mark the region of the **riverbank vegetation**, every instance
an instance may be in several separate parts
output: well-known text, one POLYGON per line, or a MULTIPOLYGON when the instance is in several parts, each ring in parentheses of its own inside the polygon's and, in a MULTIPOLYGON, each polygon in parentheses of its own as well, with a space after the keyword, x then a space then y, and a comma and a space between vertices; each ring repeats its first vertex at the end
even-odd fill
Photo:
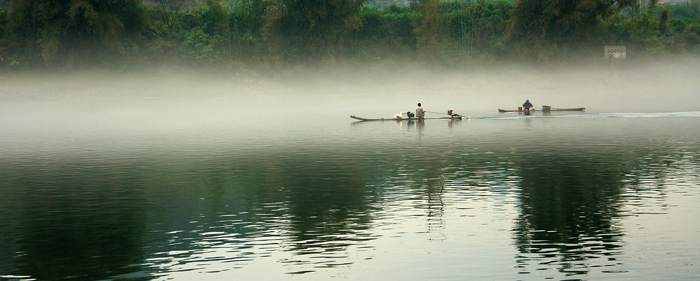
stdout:
POLYGON ((75 69, 97 66, 112 69, 140 69, 171 65, 244 70, 275 70, 333 64, 373 65, 406 62, 456 67, 505 61, 545 64, 564 61, 602 60, 604 44, 627 44, 628 59, 700 54, 700 0, 671 5, 661 5, 657 1, 617 0, 575 0, 461 1, 415 0, 404 2, 357 0, 25 0, 0 1, 0 70, 23 69, 75 69))

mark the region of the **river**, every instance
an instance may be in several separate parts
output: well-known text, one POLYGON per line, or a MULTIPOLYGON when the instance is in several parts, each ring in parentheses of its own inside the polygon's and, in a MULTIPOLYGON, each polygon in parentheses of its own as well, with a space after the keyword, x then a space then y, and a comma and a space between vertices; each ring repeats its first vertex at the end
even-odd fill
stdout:
MULTIPOLYGON (((222 82, 215 87, 192 80, 200 95, 154 93, 154 89, 176 90, 177 86, 148 87, 146 91, 130 85, 144 82, 73 86, 64 77, 50 86, 24 86, 18 82, 2 87, 0 173, 0 280, 327 280, 335 278, 357 280, 693 280, 700 278, 700 135, 700 114, 680 87, 678 98, 654 87, 646 91, 677 101, 683 110, 659 110, 615 95, 610 103, 600 102, 610 85, 565 104, 561 98, 551 98, 554 107, 587 107, 587 111, 522 114, 496 112, 497 108, 518 106, 527 97, 539 106, 545 96, 534 90, 522 99, 494 86, 498 99, 466 94, 464 88, 482 89, 501 84, 461 76, 403 93, 400 86, 349 98, 357 85, 314 83, 318 88, 283 85, 292 90, 277 94, 260 88, 271 84, 222 82), (470 117, 463 120, 390 121, 358 122, 348 117, 353 114, 371 118, 386 117, 415 108, 415 102, 422 102, 432 117, 451 109, 470 117), (334 88, 330 94, 318 89, 334 88), (227 91, 240 91, 232 98, 227 91)), ((554 78, 543 89, 564 95, 554 78)), ((516 86, 525 81, 524 74, 502 83, 516 86)))

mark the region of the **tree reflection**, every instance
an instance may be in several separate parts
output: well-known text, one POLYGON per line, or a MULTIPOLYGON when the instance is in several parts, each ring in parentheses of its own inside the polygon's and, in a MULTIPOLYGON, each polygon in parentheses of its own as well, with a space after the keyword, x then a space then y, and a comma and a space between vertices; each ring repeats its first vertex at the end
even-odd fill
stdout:
POLYGON ((96 280, 136 272, 140 269, 129 266, 141 262, 143 256, 141 238, 143 234, 142 199, 137 170, 129 168, 108 168, 98 161, 83 159, 70 159, 45 162, 37 162, 31 166, 23 165, 18 169, 4 166, 2 178, 13 178, 12 182, 6 182, 3 187, 12 190, 19 202, 11 212, 19 215, 21 224, 11 230, 17 239, 12 258, 15 267, 11 273, 34 278, 38 280, 58 280, 63 279, 96 280))
MULTIPOLYGON (((287 204, 289 208, 289 230, 292 241, 290 250, 299 255, 305 255, 309 257, 324 257, 315 262, 314 267, 331 267, 348 263, 346 250, 348 246, 360 244, 364 241, 372 238, 367 230, 372 219, 370 205, 373 199, 371 190, 367 189, 361 176, 363 172, 349 159, 332 159, 316 151, 302 156, 301 161, 296 156, 293 163, 287 163, 282 182, 288 193, 287 204)), ((308 264, 308 260, 286 261, 299 265, 308 264)))
POLYGON ((424 209, 427 226, 427 232, 432 234, 430 241, 441 241, 445 239, 443 231, 444 227, 443 217, 445 210, 445 205, 443 201, 443 197, 445 190, 445 177, 443 169, 447 165, 444 160, 429 153, 425 153, 420 156, 418 161, 405 161, 404 163, 408 165, 404 170, 414 170, 410 173, 414 183, 413 192, 417 200, 414 200, 414 208, 424 209))
POLYGON ((591 269, 582 261, 596 259, 607 266, 616 264, 615 259, 610 257, 620 251, 622 232, 615 220, 619 216, 622 188, 621 181, 622 171, 610 166, 610 161, 600 162, 599 160, 582 158, 580 154, 575 157, 556 154, 550 155, 538 155, 539 163, 534 165, 521 164, 521 174, 520 215, 516 222, 515 237, 517 248, 520 254, 517 258, 518 265, 526 272, 533 267, 537 269, 556 267, 559 271, 568 275, 586 274, 591 269))

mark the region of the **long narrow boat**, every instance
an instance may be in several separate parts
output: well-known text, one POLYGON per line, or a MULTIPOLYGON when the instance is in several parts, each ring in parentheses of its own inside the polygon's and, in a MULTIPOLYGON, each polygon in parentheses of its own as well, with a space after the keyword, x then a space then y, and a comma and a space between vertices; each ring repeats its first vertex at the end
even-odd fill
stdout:
MULTIPOLYGON (((415 117, 405 117, 383 118, 364 118, 352 115, 349 117, 362 121, 418 121, 419 119, 415 117)), ((430 118, 430 117, 424 118, 422 119, 429 120, 435 120, 439 119, 444 120, 461 120, 463 116, 457 116, 453 117, 434 117, 430 118)))
MULTIPOLYGON (((576 108, 544 108, 541 110, 529 110, 529 112, 541 111, 545 112, 554 111, 584 111, 586 107, 580 107, 576 108)), ((498 109, 498 111, 502 113, 509 112, 528 112, 528 111, 521 109, 510 110, 502 109, 498 109)))
POLYGON ((535 111, 533 110, 526 110, 520 109, 510 110, 502 109, 498 109, 498 111, 502 113, 509 112, 526 112, 535 111))
POLYGON ((541 110, 545 112, 550 111, 584 111, 585 109, 585 107, 579 107, 577 108, 555 108, 543 109, 541 110))

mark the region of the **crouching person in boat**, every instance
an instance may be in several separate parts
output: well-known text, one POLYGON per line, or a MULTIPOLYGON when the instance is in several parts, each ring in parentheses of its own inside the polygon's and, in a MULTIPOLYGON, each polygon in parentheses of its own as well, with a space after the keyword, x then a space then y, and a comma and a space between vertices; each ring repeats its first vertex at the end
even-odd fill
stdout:
POLYGON ((451 118, 452 119, 462 119, 462 115, 452 112, 454 111, 450 109, 450 110, 447 111, 447 113, 451 118))
POLYGON ((523 110, 528 111, 534 108, 534 106, 529 102, 529 98, 523 105, 523 110))
POLYGON ((420 119, 418 120, 423 120, 425 117, 425 113, 426 111, 421 107, 421 103, 417 103, 418 107, 416 109, 416 118, 420 119))

